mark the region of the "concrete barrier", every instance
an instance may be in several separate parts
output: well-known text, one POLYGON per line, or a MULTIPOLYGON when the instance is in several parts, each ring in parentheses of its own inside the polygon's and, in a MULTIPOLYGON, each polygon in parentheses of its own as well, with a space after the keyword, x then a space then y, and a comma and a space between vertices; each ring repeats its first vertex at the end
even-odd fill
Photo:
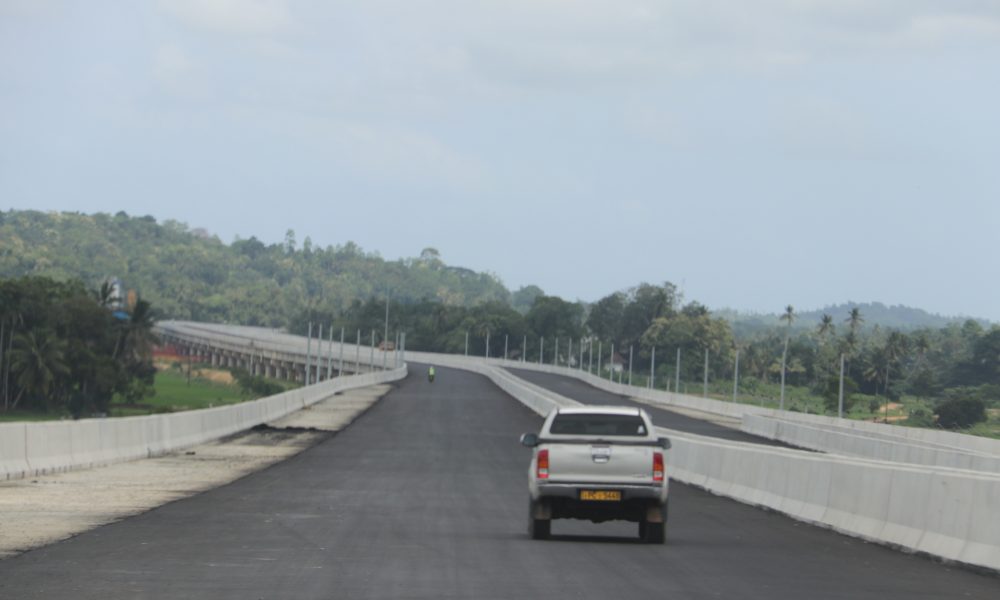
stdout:
MULTIPOLYGON (((976 455, 1000 459, 1000 440, 941 430, 919 428, 786 411, 693 396, 617 383, 576 369, 526 362, 491 360, 491 364, 506 368, 523 369, 556 374, 575 378, 600 389, 613 393, 630 397, 665 408, 678 407, 739 420, 749 415, 800 423, 850 435, 884 439, 893 438, 899 443, 934 448, 959 454, 976 455)), ((976 467, 966 466, 961 468, 974 468, 988 471, 990 467, 976 467)), ((982 465, 990 465, 992 461, 982 461, 982 465)))
POLYGON ((27 460, 27 423, 1 423, 0 428, 0 479, 22 478, 30 469, 27 460))
POLYGON ((379 371, 333 379, 265 398, 232 405, 160 415, 104 419, 0 424, 0 481, 153 456, 227 436, 279 418, 329 397, 339 392, 402 379, 408 374, 405 366, 395 370, 379 371))
POLYGON ((768 448, 754 445, 709 440, 662 429, 673 440, 668 469, 672 478, 745 502, 779 511, 795 518, 868 540, 986 568, 1000 570, 1000 524, 996 517, 1000 499, 1000 478, 979 474, 901 466, 895 464, 768 448))
POLYGON ((918 465, 925 465, 1000 474, 1000 457, 959 450, 935 444, 924 444, 914 443, 907 439, 878 432, 862 432, 849 428, 816 425, 758 415, 747 414, 742 418, 741 430, 748 433, 784 442, 799 447, 837 454, 918 465))

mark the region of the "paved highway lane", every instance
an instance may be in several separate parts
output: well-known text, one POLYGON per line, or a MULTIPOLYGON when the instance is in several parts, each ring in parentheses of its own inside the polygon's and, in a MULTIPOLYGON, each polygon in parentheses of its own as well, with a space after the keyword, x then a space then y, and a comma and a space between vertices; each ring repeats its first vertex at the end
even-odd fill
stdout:
POLYGON ((739 430, 642 403, 636 402, 628 398, 599 389, 572 377, 524 369, 509 368, 508 371, 518 377, 536 385, 585 404, 597 404, 638 406, 644 408, 650 415, 656 425, 694 434, 736 441, 783 447, 791 447, 785 443, 745 433, 739 430))
POLYGON ((534 598, 601 599, 629 597, 710 598, 997 598, 1000 579, 967 572, 850 539, 674 483, 666 546, 639 545, 634 524, 595 525, 556 521, 552 541, 530 541, 525 533, 528 450, 516 444, 519 433, 540 428, 541 419, 476 374, 440 368, 435 384, 428 384, 423 367, 411 365, 413 374, 347 429, 289 460, 230 484, 0 563, 0 599, 204 598, 208 599, 445 598, 534 598))

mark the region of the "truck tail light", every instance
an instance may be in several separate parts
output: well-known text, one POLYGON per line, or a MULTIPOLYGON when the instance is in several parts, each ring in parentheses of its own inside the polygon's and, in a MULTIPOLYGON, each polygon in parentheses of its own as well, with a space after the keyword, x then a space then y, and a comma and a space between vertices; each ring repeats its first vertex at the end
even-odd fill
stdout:
POLYGON ((546 448, 538 451, 537 458, 536 473, 537 479, 547 479, 549 476, 549 452, 546 448))
POLYGON ((664 481, 664 471, 665 473, 663 452, 653 452, 653 466, 652 471, 653 481, 658 482, 664 481))

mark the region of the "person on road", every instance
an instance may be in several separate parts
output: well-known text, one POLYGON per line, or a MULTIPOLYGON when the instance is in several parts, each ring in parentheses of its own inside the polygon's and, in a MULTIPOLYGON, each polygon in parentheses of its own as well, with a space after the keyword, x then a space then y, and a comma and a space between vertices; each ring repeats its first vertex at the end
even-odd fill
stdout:
POLYGON ((435 377, 435 370, 433 366, 430 366, 429 369, 428 374, 428 378, 430 382, 433 382, 435 377))

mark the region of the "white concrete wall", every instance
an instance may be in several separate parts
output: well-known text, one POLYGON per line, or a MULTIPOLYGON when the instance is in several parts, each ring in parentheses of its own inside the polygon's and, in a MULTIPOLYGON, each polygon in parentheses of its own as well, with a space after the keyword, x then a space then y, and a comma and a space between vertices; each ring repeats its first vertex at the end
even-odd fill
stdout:
POLYGON ((782 512, 800 520, 829 527, 846 534, 1000 571, 1000 478, 976 473, 920 467, 903 467, 898 464, 784 450, 748 444, 728 443, 674 433, 668 470, 672 478, 702 487, 715 493, 782 512))
POLYGON ((824 427, 811 424, 757 415, 747 414, 742 418, 741 431, 784 442, 799 447, 837 454, 918 465, 924 465, 978 471, 1000 475, 1000 457, 991 456, 927 444, 913 443, 904 438, 880 435, 876 432, 863 433, 853 429, 824 427))
POLYGON ((276 419, 330 397, 338 392, 403 379, 407 372, 405 365, 398 369, 337 378, 254 401, 213 408, 150 416, 29 423, 0 423, 0 479, 12 479, 65 470, 88 467, 156 455, 230 435, 276 419))

